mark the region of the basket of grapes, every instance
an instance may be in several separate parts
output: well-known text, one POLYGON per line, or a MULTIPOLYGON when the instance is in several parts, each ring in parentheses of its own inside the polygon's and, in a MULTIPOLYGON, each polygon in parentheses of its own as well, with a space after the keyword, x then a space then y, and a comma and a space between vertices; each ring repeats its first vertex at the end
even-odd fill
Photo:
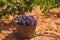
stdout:
POLYGON ((34 17, 29 15, 30 16, 24 15, 18 15, 20 16, 16 16, 14 19, 14 22, 17 27, 19 37, 22 38, 30 38, 34 37, 35 28, 36 28, 37 21, 34 17))

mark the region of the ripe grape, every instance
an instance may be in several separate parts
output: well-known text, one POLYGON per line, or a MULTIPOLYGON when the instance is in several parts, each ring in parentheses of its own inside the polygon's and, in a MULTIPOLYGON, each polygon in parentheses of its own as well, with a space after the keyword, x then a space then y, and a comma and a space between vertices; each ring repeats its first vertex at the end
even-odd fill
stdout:
POLYGON ((34 18, 34 17, 29 15, 29 17, 34 18))
POLYGON ((21 17, 19 17, 18 20, 20 21, 24 18, 21 17))
POLYGON ((28 16, 27 15, 27 19, 32 20, 32 18, 28 16))
POLYGON ((27 19, 26 21, 26 25, 30 25, 30 21, 27 19))
POLYGON ((14 21, 20 25, 28 26, 32 25, 36 25, 37 21, 36 18, 35 20, 33 16, 22 15, 20 15, 14 18, 16 19, 14 21))
POLYGON ((25 20, 21 20, 22 24, 25 25, 26 25, 26 24, 25 20))

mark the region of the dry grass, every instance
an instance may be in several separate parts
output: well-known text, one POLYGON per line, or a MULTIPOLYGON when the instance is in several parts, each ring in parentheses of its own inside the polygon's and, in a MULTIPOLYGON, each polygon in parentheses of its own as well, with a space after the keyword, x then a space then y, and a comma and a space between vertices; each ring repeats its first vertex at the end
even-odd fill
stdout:
MULTIPOLYGON (((24 40, 60 40, 60 18, 56 18, 52 16, 43 17, 45 16, 43 16, 41 11, 38 5, 37 7, 32 10, 32 13, 31 11, 29 15, 33 15, 38 21, 37 26, 36 24, 35 37, 34 38, 28 39, 24 39, 24 40), (37 13, 37 14, 36 15, 36 13, 37 13)), ((0 30, 1 34, 0 32, 0 40, 23 40, 23 39, 20 39, 19 38, 16 34, 15 32, 17 32, 16 29, 15 25, 12 23, 6 24, 2 22, 0 22, 0 28, 1 26, 0 30)), ((5 20, 5 22, 6 22, 6 21, 5 20)))

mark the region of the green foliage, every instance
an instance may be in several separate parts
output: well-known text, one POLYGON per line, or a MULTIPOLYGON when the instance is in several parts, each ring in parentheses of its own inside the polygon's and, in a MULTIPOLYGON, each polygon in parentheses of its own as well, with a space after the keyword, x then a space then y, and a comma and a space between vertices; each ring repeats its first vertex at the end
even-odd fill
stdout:
POLYGON ((46 15, 49 13, 49 9, 53 8, 60 7, 60 0, 0 0, 0 6, 1 8, 6 5, 7 5, 7 8, 2 10, 1 12, 0 10, 0 17, 4 15, 11 14, 13 11, 15 13, 14 16, 16 13, 17 10, 19 15, 21 11, 22 13, 26 12, 32 8, 33 6, 40 5, 41 9, 45 16, 46 15), (15 9, 13 8, 15 5, 15 9), (5 12, 4 13, 4 11, 5 11, 5 12))
POLYGON ((49 9, 54 8, 60 7, 60 0, 38 0, 35 2, 38 6, 39 4, 41 8, 43 13, 45 14, 43 15, 47 15, 49 13, 49 9))

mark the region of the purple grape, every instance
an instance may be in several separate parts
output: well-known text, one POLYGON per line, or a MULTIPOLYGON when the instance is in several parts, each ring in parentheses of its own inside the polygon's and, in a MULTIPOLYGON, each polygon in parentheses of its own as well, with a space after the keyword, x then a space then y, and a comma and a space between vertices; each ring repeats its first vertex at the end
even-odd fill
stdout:
POLYGON ((25 20, 21 20, 22 24, 25 25, 26 25, 26 21, 25 20))
POLYGON ((28 18, 26 17, 28 16, 24 15, 21 17, 25 20, 28 18))
POLYGON ((30 23, 32 24, 30 25, 34 25, 34 21, 30 23))
POLYGON ((27 19, 32 20, 32 18, 28 16, 27 15, 27 19))
POLYGON ((27 15, 22 15, 22 19, 23 18, 27 15))
POLYGON ((29 17, 34 18, 34 17, 29 15, 29 17))
POLYGON ((20 25, 25 25, 23 26, 29 25, 27 26, 34 25, 38 22, 33 18, 35 17, 32 16, 28 16, 24 15, 20 15, 16 17, 15 18, 15 22, 19 24, 20 25))
POLYGON ((26 16, 22 19, 26 20, 28 18, 26 16))
POLYGON ((31 24, 31 25, 35 25, 36 24, 36 20, 34 20, 31 24))
POLYGON ((28 24, 29 26, 30 22, 27 18, 26 23, 27 26, 28 24))
POLYGON ((24 18, 20 17, 19 16, 18 20, 22 20, 24 18))

